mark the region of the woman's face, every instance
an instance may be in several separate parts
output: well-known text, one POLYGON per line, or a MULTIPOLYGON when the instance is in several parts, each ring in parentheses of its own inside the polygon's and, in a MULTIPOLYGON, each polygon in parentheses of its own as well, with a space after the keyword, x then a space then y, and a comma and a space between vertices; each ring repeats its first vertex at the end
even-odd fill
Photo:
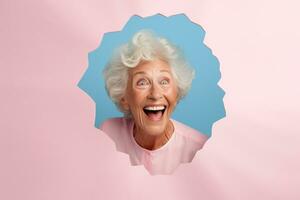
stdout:
POLYGON ((176 83, 172 75, 171 68, 166 62, 157 59, 152 61, 147 61, 140 63, 137 67, 129 69, 129 76, 128 83, 125 95, 121 102, 124 108, 129 110, 131 113, 138 129, 149 135, 157 136, 164 133, 167 128, 171 114, 176 106, 178 94, 176 83))

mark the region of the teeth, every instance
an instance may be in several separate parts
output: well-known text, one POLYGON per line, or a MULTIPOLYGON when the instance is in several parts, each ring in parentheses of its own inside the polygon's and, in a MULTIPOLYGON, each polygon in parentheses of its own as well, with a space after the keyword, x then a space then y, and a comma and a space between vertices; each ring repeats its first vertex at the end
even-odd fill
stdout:
POLYGON ((161 110, 165 109, 165 106, 148 106, 143 109, 148 110, 154 111, 161 110))

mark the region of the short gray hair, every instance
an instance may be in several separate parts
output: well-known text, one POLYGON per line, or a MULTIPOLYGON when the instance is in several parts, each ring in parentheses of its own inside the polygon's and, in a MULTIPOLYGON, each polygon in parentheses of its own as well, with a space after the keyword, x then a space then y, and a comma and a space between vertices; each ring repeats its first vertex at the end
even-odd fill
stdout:
POLYGON ((140 61, 149 61, 157 59, 160 59, 168 63, 170 67, 178 88, 178 100, 182 99, 188 92, 195 74, 194 69, 192 69, 184 58, 180 49, 173 45, 165 38, 155 36, 153 32, 149 30, 142 30, 137 32, 128 43, 123 45, 117 49, 103 71, 105 82, 106 91, 112 100, 123 113, 128 114, 120 105, 121 98, 124 96, 127 86, 129 68, 133 68, 139 65, 140 61))

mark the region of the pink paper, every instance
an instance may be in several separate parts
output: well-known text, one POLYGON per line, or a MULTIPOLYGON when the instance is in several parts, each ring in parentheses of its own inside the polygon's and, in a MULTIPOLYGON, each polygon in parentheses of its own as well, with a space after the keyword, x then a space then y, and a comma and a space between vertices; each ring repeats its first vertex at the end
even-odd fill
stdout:
POLYGON ((0 2, 0 70, 1 105, 0 110, 1 129, 0 152, 1 163, 0 168, 0 199, 11 200, 44 200, 155 199, 253 200, 300 199, 300 159, 300 129, 299 125, 300 113, 299 60, 300 30, 299 25, 299 2, 290 0, 286 1, 257 0, 249 1, 160 1, 159 3, 147 0, 143 1, 45 1, 11 1, 5 0, 0 2), (206 31, 205 43, 214 50, 221 64, 222 79, 219 84, 226 91, 225 102, 227 114, 226 118, 215 123, 212 136, 201 151, 197 153, 192 163, 180 165, 172 176, 152 176, 141 166, 131 166, 128 162, 128 156, 116 151, 114 144, 107 136, 91 125, 94 121, 94 102, 75 86, 87 66, 87 53, 96 48, 100 39, 105 32, 119 30, 132 14, 147 16, 162 12, 166 16, 179 13, 185 13, 196 23, 201 24, 206 31))

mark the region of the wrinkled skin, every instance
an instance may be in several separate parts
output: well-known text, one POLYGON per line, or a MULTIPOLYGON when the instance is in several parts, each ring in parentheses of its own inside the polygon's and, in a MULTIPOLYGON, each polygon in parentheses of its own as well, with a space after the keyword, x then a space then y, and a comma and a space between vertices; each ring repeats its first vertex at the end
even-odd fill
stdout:
POLYGON ((121 104, 124 109, 130 111, 134 121, 134 136, 137 143, 141 146, 147 149, 152 150, 159 148, 167 142, 173 134, 174 130, 173 124, 170 120, 171 115, 177 103, 178 95, 177 83, 173 77, 170 66, 164 61, 158 59, 151 61, 142 61, 137 67, 129 69, 129 77, 125 96, 121 99, 121 104), (161 117, 154 119, 150 117, 144 112, 144 108, 148 106, 165 106, 166 109, 161 117))

